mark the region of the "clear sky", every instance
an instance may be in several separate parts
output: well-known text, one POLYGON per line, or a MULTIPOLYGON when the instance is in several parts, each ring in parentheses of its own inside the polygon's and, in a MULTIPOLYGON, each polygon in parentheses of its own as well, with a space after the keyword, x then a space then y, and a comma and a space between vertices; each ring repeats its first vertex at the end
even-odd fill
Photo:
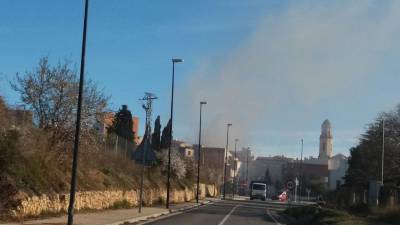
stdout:
MULTIPOLYGON (((198 100, 205 100, 209 102, 204 111, 205 143, 224 146, 225 125, 228 121, 233 123, 231 139, 240 138, 239 146, 252 146, 257 155, 286 154, 293 157, 299 156, 300 138, 305 139, 305 155, 317 155, 320 124, 328 117, 333 125, 334 151, 346 154, 366 125, 382 110, 389 110, 399 103, 400 65, 399 58, 400 5, 395 1, 319 1, 226 0, 175 1, 90 0, 86 70, 89 78, 97 82, 111 97, 111 109, 116 109, 122 104, 127 104, 135 115, 145 118, 138 99, 146 92, 154 92, 159 98, 155 103, 154 115, 160 115, 164 124, 169 116, 170 83, 171 75, 171 57, 183 57, 185 62, 176 66, 175 136, 194 143, 197 139, 198 119, 198 100)), ((17 72, 23 73, 35 67, 40 57, 48 56, 53 63, 65 57, 73 59, 79 67, 83 13, 83 1, 39 0, 1 0, 0 5, 0 94, 6 97, 11 105, 20 100, 7 84, 17 72)))

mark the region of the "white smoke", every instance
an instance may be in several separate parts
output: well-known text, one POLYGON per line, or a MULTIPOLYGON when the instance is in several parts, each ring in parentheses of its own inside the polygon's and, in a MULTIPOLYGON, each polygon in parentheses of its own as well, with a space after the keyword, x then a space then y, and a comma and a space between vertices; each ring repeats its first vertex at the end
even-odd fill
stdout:
MULTIPOLYGON (((274 119, 272 115, 285 111, 285 107, 293 101, 306 107, 351 87, 375 74, 383 62, 385 55, 399 50, 400 12, 400 1, 366 1, 317 1, 313 4, 299 3, 293 3, 283 10, 263 18, 254 32, 238 48, 226 53, 224 59, 211 58, 204 61, 202 66, 191 77, 184 92, 178 94, 186 104, 177 112, 184 115, 185 121, 183 125, 192 128, 198 128, 198 101, 207 100, 208 104, 204 109, 206 119, 203 139, 208 145, 225 146, 226 123, 233 122, 231 138, 240 137, 242 145, 252 142, 251 132, 274 119)), ((198 138, 190 133, 185 135, 194 141, 198 138)))

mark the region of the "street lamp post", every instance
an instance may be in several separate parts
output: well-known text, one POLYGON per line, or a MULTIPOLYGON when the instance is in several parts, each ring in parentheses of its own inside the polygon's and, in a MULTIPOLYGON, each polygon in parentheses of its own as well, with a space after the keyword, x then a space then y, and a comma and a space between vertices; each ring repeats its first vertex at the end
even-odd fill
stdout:
POLYGON ((208 103, 204 101, 201 101, 200 104, 200 111, 199 134, 198 150, 197 169, 197 186, 196 199, 196 203, 199 203, 199 194, 200 176, 200 166, 201 148, 201 134, 202 116, 202 105, 204 105, 208 103))
POLYGON ((236 159, 237 155, 237 143, 239 139, 236 138, 235 141, 234 157, 234 173, 233 188, 233 200, 235 195, 237 183, 236 173, 237 167, 237 163, 236 159))
POLYGON ((173 134, 172 136, 173 128, 173 112, 174 92, 174 79, 175 63, 179 63, 183 62, 183 59, 173 58, 172 59, 172 67, 173 65, 172 72, 172 77, 171 96, 171 106, 170 117, 171 123, 170 138, 168 152, 168 160, 167 179, 167 190, 166 207, 168 210, 169 206, 169 200, 170 188, 170 184, 171 156, 171 148, 172 140, 173 134))
POLYGON ((383 187, 384 181, 384 162, 385 146, 385 120, 383 117, 382 124, 382 149, 381 166, 381 184, 383 187))
MULTIPOLYGON (((382 187, 384 184, 384 162, 385 144, 385 120, 386 119, 382 118, 382 144, 381 161, 381 179, 380 186, 382 187)), ((380 197, 378 185, 379 185, 378 181, 377 180, 376 197, 376 205, 379 206, 379 197, 380 197)))
POLYGON ((246 148, 246 180, 245 178, 246 186, 246 193, 248 190, 248 170, 249 158, 249 154, 250 148, 248 148, 250 147, 246 148))
POLYGON ((299 192, 300 200, 301 202, 302 189, 302 185, 303 181, 302 183, 303 175, 303 139, 301 139, 301 151, 300 166, 299 187, 299 192))
POLYGON ((229 123, 227 125, 227 132, 226 141, 225 158, 224 169, 223 186, 223 198, 225 201, 226 193, 226 181, 227 167, 228 155, 229 139, 229 129, 232 125, 233 124, 229 123))
POLYGON ((81 113, 83 95, 84 77, 85 60, 86 48, 86 39, 87 25, 88 9, 88 5, 89 1, 85 0, 84 18, 83 33, 82 39, 81 58, 80 72, 79 87, 78 97, 77 114, 76 122, 74 146, 73 151, 73 157, 71 177, 71 182, 70 195, 68 211, 68 219, 67 224, 72 225, 73 223, 74 204, 75 200, 76 184, 76 176, 78 164, 79 142, 80 135, 81 113))

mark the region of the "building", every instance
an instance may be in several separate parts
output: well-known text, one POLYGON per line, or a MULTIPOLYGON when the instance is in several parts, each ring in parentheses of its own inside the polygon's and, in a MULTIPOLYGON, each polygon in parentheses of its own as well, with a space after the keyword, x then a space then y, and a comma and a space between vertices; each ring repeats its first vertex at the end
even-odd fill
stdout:
POLYGON ((344 180, 343 178, 345 175, 348 168, 348 158, 342 154, 339 153, 334 156, 330 158, 328 165, 329 173, 329 190, 335 190, 339 188, 340 186, 344 184, 344 180))
POLYGON ((237 151, 236 155, 239 161, 243 162, 243 163, 245 162, 254 160, 254 156, 253 156, 251 151, 250 148, 246 147, 248 148, 242 148, 241 150, 237 151))
POLYGON ((229 151, 228 157, 229 155, 228 161, 228 165, 231 165, 231 169, 233 174, 232 177, 236 176, 237 177, 239 176, 239 172, 243 163, 239 160, 238 153, 239 151, 236 152, 236 158, 235 156, 235 152, 233 151, 229 151))
POLYGON ((306 183, 321 184, 326 188, 328 187, 328 182, 329 174, 328 165, 324 163, 321 164, 313 162, 314 163, 301 162, 300 160, 296 160, 285 164, 282 167, 282 173, 284 181, 285 182, 289 180, 293 180, 297 177, 298 179, 303 176, 303 179, 309 181, 306 183))
MULTIPOLYGON (((224 172, 225 152, 226 154, 225 148, 213 147, 202 147, 200 157, 201 168, 206 168, 214 172, 214 180, 218 182, 218 184, 222 184, 223 176, 224 172)), ((195 153, 197 153, 197 149, 194 145, 195 153)))
POLYGON ((258 157, 249 164, 249 178, 248 183, 249 183, 253 180, 263 180, 265 176, 267 170, 269 170, 269 174, 272 182, 274 183, 278 182, 282 183, 283 182, 283 178, 282 167, 287 164, 293 161, 293 159, 292 158, 288 158, 282 155, 283 156, 262 157, 258 157))
POLYGON ((97 121, 95 125, 95 129, 99 132, 98 133, 104 137, 107 135, 107 129, 112 125, 114 118, 115 113, 113 112, 104 112, 102 113, 97 115, 97 121))
POLYGON ((328 168, 329 173, 328 176, 328 190, 335 190, 340 187, 340 185, 344 184, 344 180, 343 178, 348 168, 348 158, 342 154, 337 154, 333 156, 333 142, 332 127, 330 122, 327 118, 321 125, 321 130, 319 151, 319 155, 318 160, 321 161, 326 161, 328 168))
POLYGON ((332 157, 333 146, 332 141, 333 143, 332 130, 332 129, 330 121, 327 119, 322 123, 321 128, 320 142, 319 149, 319 154, 318 159, 324 159, 326 160, 332 157))
POLYGON ((139 117, 133 116, 132 119, 133 124, 134 140, 135 144, 138 145, 138 143, 141 143, 141 140, 138 135, 139 131, 139 117))
POLYGON ((181 157, 186 158, 194 158, 195 151, 192 146, 182 141, 177 140, 173 140, 171 147, 177 149, 179 152, 181 156, 181 157))

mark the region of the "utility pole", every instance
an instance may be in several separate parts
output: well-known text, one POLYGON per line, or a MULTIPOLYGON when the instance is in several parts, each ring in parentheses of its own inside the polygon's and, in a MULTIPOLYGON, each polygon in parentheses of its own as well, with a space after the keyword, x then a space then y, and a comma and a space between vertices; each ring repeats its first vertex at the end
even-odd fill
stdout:
POLYGON ((81 56, 80 73, 79 86, 78 97, 77 114, 75 132, 75 136, 73 152, 73 158, 72 165, 71 180, 70 195, 68 211, 68 218, 67 225, 73 225, 74 207, 75 200, 76 184, 76 177, 78 164, 79 142, 80 136, 81 114, 82 103, 83 95, 84 77, 85 65, 86 43, 87 22, 88 12, 88 7, 89 1, 85 0, 84 19, 83 32, 82 41, 81 56))
POLYGON ((301 151, 300 166, 299 186, 299 190, 300 202, 301 200, 302 191, 303 171, 303 139, 301 139, 301 151))
POLYGON ((233 201, 234 199, 234 198, 236 190, 237 181, 236 177, 237 163, 236 159, 237 155, 237 143, 239 139, 236 138, 235 141, 234 157, 234 172, 233 187, 233 201))
POLYGON ((386 119, 382 118, 382 145, 381 162, 381 181, 379 185, 379 181, 377 181, 376 190, 376 205, 379 206, 379 202, 380 192, 379 193, 380 188, 384 185, 384 160, 385 142, 385 120, 386 119))
POLYGON ((146 113, 146 126, 145 130, 146 137, 143 138, 144 142, 144 147, 142 157, 142 161, 140 189, 140 194, 139 207, 138 212, 140 213, 142 212, 143 194, 144 178, 146 159, 146 152, 148 147, 148 141, 151 140, 151 123, 152 105, 152 101, 158 98, 154 94, 150 93, 145 93, 145 97, 138 100, 147 101, 142 106, 146 113))
POLYGON ((295 179, 295 202, 297 202, 297 188, 299 184, 299 181, 297 177, 295 179))
POLYGON ((381 184, 383 187, 384 181, 384 161, 385 145, 385 120, 383 117, 382 124, 382 149, 381 166, 381 184))
POLYGON ((199 134, 198 152, 197 167, 197 186, 196 199, 196 203, 199 203, 199 195, 200 177, 200 166, 201 148, 201 134, 202 116, 202 105, 204 105, 208 103, 204 101, 201 101, 200 104, 200 111, 199 134))
POLYGON ((229 130, 230 126, 232 126, 231 122, 230 124, 229 122, 227 125, 227 132, 226 141, 225 158, 224 170, 223 185, 223 198, 225 201, 226 193, 226 181, 227 171, 228 155, 229 139, 229 130))
POLYGON ((246 180, 245 178, 246 182, 246 191, 248 188, 248 173, 249 157, 249 153, 250 149, 249 146, 246 150, 246 180))

